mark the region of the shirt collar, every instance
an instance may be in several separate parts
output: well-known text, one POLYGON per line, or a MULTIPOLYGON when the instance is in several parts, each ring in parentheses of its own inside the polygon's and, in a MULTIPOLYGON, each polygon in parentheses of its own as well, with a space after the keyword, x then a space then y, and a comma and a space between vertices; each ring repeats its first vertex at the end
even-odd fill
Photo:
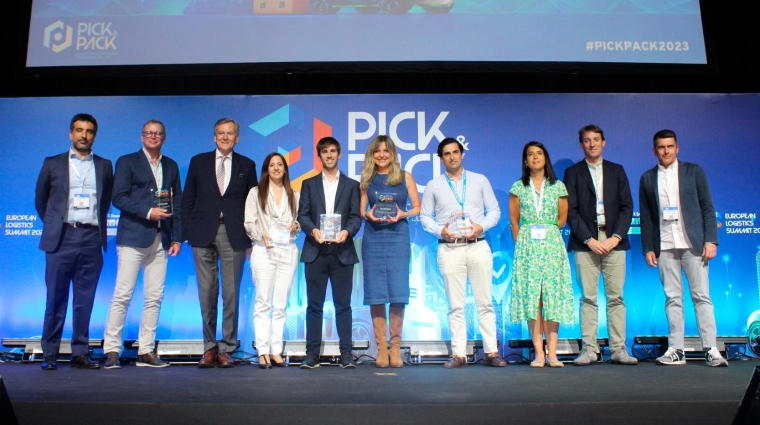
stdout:
POLYGON ((70 148, 69 153, 69 158, 72 159, 78 159, 82 161, 92 161, 93 159, 93 152, 92 152, 83 158, 81 158, 74 152, 73 148, 70 148))
MULTIPOLYGON (((145 148, 143 146, 142 150, 145 155, 147 158, 150 164, 156 165, 158 165, 153 163, 152 158, 145 148)), ((160 165, 161 160, 163 156, 160 152, 159 154, 158 162, 160 165)))
POLYGON ((673 163, 668 167, 667 168, 658 163, 658 170, 664 172, 673 171, 677 172, 678 170, 678 161, 676 158, 673 163))
POLYGON ((328 184, 333 184, 337 182, 338 182, 341 173, 339 172, 336 174, 335 179, 333 182, 330 182, 326 175, 324 171, 322 171, 322 181, 328 184))
POLYGON ((228 158, 232 159, 231 158, 233 151, 232 151, 227 155, 226 156, 221 153, 218 149, 215 149, 215 158, 217 159, 221 157, 228 158))
POLYGON ((603 158, 599 158, 601 159, 595 164, 591 164, 587 159, 584 159, 588 167, 597 170, 595 169, 599 169, 602 166, 603 162, 603 158))

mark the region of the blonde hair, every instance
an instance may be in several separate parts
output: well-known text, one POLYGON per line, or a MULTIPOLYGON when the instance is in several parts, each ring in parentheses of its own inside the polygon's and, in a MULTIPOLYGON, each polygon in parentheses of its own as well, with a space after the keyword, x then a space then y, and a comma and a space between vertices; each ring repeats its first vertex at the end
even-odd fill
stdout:
POLYGON ((370 143, 366 151, 363 165, 361 170, 360 191, 366 191, 371 182, 377 174, 377 168, 373 156, 376 151, 378 151, 381 144, 385 144, 391 156, 391 161, 389 167, 387 178, 385 184, 393 186, 400 184, 404 179, 404 172, 401 168, 395 144, 389 136, 383 135, 378 135, 370 143))

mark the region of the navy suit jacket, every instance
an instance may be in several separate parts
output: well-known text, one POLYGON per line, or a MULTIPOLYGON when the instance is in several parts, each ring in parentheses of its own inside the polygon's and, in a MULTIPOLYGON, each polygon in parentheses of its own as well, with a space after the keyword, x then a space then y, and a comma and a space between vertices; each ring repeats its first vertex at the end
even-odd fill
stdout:
MULTIPOLYGON (((153 205, 152 200, 154 191, 158 190, 151 166, 144 152, 142 148, 138 152, 126 155, 119 158, 116 163, 113 193, 113 205, 119 209, 121 213, 115 244, 139 248, 146 248, 152 245, 155 239, 158 226, 157 222, 146 218, 153 205)), ((179 170, 177 162, 163 155, 161 161, 163 182, 162 186, 166 189, 171 188, 173 192, 174 204, 173 217, 161 220, 162 245, 164 249, 169 249, 172 242, 182 242, 181 231, 181 207, 182 191, 179 170)))
MULTIPOLYGON (((596 193, 591 173, 585 159, 565 170, 564 183, 567 189, 569 206, 568 213, 568 222, 571 229, 571 233, 567 250, 590 251, 589 247, 583 243, 586 239, 598 237, 598 227, 596 209, 596 193)), ((605 233, 608 238, 615 234, 623 238, 614 250, 627 250, 631 248, 627 235, 631 222, 633 211, 633 203, 628 178, 622 166, 607 160, 603 160, 602 170, 603 178, 603 194, 605 225, 605 233)))
MULTIPOLYGON (((345 174, 340 173, 335 199, 334 214, 341 214, 341 229, 349 231, 349 236, 345 242, 340 244, 334 244, 340 262, 345 265, 358 263, 359 259, 354 245, 353 238, 358 232, 361 226, 360 205, 360 190, 358 181, 348 178, 345 174)), ((301 262, 309 263, 315 260, 319 253, 320 245, 314 238, 312 234, 313 229, 319 228, 320 220, 320 215, 326 213, 325 194, 322 179, 322 173, 319 174, 304 181, 301 188, 298 215, 298 222, 306 235, 301 256, 301 262)))
POLYGON ((258 184, 255 162, 250 159, 233 151, 230 166, 231 175, 229 184, 224 194, 220 193, 216 179, 216 150, 196 155, 191 160, 185 184, 181 206, 182 213, 183 235, 192 247, 206 247, 211 245, 218 231, 220 215, 223 211, 226 231, 231 245, 236 249, 246 249, 252 246, 244 227, 244 213, 247 196, 250 189, 258 184))
MULTIPOLYGON (((697 164, 685 162, 678 160, 679 191, 681 214, 684 220, 683 225, 687 236, 694 249, 701 253, 706 242, 718 243, 718 238, 716 214, 707 178, 703 169, 697 164)), ((658 181, 658 165, 642 174, 639 189, 639 200, 641 212, 640 223, 643 254, 652 251, 659 257, 661 247, 659 194, 658 181)))
MULTIPOLYGON (((35 197, 35 207, 38 215, 43 221, 43 228, 38 248, 46 252, 54 252, 59 248, 62 240, 63 228, 67 220, 69 192, 69 150, 65 153, 45 158, 36 184, 35 197)), ((113 169, 111 161, 93 154, 96 180, 96 192, 98 208, 97 214, 102 246, 103 251, 107 250, 107 214, 110 208, 113 182, 113 169)))

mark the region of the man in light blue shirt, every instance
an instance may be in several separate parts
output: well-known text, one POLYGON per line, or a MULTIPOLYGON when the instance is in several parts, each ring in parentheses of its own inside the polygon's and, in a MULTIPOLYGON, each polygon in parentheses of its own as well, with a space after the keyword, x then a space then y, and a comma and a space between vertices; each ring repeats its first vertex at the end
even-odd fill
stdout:
POLYGON ((491 250, 484 238, 485 233, 498 223, 501 212, 491 185, 485 176, 463 169, 462 160, 464 156, 463 147, 456 139, 446 138, 438 145, 438 155, 446 169, 446 173, 430 181, 425 189, 420 216, 424 230, 439 238, 438 265, 443 277, 450 308, 448 318, 451 335, 452 358, 445 364, 445 368, 456 368, 467 365, 466 354, 466 324, 464 315, 466 284, 469 278, 478 313, 478 319, 486 354, 485 365, 503 367, 507 363, 499 356, 496 342, 495 317, 491 294, 493 263, 491 250))

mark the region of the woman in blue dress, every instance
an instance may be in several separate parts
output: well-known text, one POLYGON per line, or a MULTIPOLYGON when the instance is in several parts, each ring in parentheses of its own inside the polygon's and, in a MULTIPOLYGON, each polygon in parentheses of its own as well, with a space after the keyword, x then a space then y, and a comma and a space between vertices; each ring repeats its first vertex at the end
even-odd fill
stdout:
POLYGON ((411 252, 408 219, 419 214, 421 204, 416 184, 411 174, 401 168, 395 144, 389 136, 374 137, 366 151, 360 180, 362 217, 366 220, 361 250, 364 282, 364 304, 370 306, 377 346, 376 367, 403 367, 400 348, 405 307, 409 300, 409 267, 411 252), (386 304, 390 304, 390 351, 388 350, 386 330, 386 304), (405 211, 407 203, 411 204, 411 210, 405 211))

